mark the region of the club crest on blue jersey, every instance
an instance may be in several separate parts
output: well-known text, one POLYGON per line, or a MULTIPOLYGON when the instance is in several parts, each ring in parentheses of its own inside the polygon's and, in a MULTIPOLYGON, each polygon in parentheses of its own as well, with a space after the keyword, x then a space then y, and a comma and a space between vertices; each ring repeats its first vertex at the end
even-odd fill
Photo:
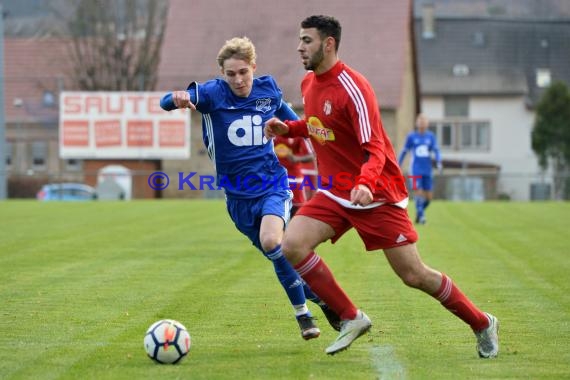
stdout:
POLYGON ((265 98, 261 99, 257 99, 256 102, 256 110, 265 113, 271 110, 271 99, 269 98, 265 98))

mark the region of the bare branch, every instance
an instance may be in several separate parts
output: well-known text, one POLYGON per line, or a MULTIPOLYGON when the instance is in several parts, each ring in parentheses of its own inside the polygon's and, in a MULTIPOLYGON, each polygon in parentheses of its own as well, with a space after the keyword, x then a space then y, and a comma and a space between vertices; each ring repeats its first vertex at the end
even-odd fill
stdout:
POLYGON ((69 58, 74 68, 71 74, 74 85, 81 90, 152 90, 156 83, 158 65, 159 61, 158 57, 163 40, 168 3, 160 0, 67 0, 69 9, 58 11, 59 17, 67 17, 66 22, 67 33, 71 36, 71 43, 68 49, 69 58))

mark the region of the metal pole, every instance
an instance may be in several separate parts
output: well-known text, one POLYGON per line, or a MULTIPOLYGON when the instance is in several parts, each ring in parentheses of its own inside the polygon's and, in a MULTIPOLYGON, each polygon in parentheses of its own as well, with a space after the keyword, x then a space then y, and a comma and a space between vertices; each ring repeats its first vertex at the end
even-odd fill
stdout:
POLYGON ((7 198, 6 165, 6 149, 5 126, 5 117, 4 84, 5 80, 4 71, 4 37, 3 14, 2 4, 0 2, 0 200, 3 200, 7 198))

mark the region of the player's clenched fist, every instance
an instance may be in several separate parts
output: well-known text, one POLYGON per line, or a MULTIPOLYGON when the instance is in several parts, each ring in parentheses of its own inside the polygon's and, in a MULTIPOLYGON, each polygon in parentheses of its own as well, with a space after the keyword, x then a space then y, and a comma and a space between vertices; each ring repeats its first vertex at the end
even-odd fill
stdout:
POLYGON ((189 92, 185 91, 175 91, 173 92, 172 93, 172 98, 173 102, 177 108, 189 108, 193 110, 197 110, 194 104, 190 101, 190 96, 189 92))
POLYGON ((351 191, 350 196, 350 200, 353 205, 366 206, 372 202, 373 196, 371 190, 365 185, 361 184, 357 184, 351 191))
POLYGON ((277 135, 281 135, 285 134, 289 131, 289 127, 283 122, 275 117, 268 120, 265 124, 264 132, 266 138, 270 139, 276 137, 277 135))

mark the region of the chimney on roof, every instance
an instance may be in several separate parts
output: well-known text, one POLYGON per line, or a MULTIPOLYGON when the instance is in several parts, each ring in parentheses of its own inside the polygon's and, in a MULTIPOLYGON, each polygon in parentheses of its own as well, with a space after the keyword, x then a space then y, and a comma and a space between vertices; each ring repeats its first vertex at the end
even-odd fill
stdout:
POLYGON ((435 26, 434 5, 432 2, 426 2, 422 4, 422 37, 425 39, 431 39, 435 38, 435 26))

